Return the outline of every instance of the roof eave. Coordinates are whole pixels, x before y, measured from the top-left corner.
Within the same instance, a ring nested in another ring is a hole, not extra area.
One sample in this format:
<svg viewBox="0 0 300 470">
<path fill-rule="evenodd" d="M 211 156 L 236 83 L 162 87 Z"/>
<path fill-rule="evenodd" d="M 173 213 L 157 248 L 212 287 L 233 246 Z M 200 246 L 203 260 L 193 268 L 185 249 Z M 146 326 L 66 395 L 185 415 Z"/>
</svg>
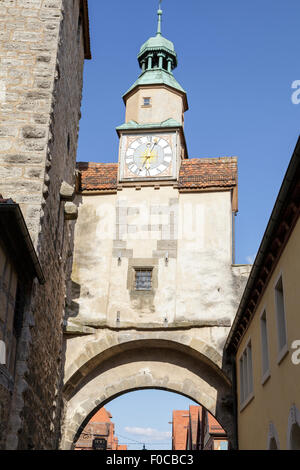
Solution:
<svg viewBox="0 0 300 470">
<path fill-rule="evenodd" d="M 164 52 L 168 54 L 173 58 L 175 62 L 175 66 L 174 68 L 178 66 L 178 58 L 176 52 L 172 51 L 166 47 L 164 46 L 157 46 L 153 47 L 148 47 L 139 53 L 137 57 L 139 62 L 142 60 L 143 56 L 145 56 L 145 58 L 150 51 L 150 53 L 155 52 Z"/>
<path fill-rule="evenodd" d="M 40 264 L 34 247 L 26 224 L 20 208 L 18 204 L 14 203 L 7 202 L 5 203 L 0 203 L 0 213 L 8 213 L 10 217 L 13 216 L 17 225 L 23 240 L 27 254 L 31 262 L 33 271 L 38 279 L 40 284 L 45 284 L 45 278 Z"/>
<path fill-rule="evenodd" d="M 126 107 L 127 98 L 128 100 L 129 96 L 135 92 L 137 88 L 142 88 L 147 87 L 145 88 L 154 87 L 161 87 L 161 86 L 169 88 L 172 90 L 174 90 L 178 93 L 182 95 L 184 103 L 184 112 L 188 111 L 189 108 L 188 103 L 187 94 L 186 92 L 179 89 L 166 84 L 162 82 L 163 83 L 143 84 L 137 84 L 128 90 L 122 97 L 125 105 Z"/>
</svg>

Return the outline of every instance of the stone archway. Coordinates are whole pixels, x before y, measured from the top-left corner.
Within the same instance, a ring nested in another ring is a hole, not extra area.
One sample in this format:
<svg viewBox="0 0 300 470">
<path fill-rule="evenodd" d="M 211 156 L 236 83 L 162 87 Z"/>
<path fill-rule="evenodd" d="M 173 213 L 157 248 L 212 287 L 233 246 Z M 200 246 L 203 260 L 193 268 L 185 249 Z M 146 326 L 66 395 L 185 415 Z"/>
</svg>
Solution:
<svg viewBox="0 0 300 470">
<path fill-rule="evenodd" d="M 205 407 L 209 412 L 213 414 L 227 432 L 230 442 L 234 444 L 234 423 L 231 396 L 231 383 L 221 369 L 208 355 L 211 354 L 216 362 L 218 353 L 210 347 L 208 354 L 204 355 L 204 344 L 185 345 L 178 341 L 174 332 L 168 332 L 155 333 L 155 338 L 149 333 L 145 334 L 143 339 L 134 340 L 134 335 L 127 333 L 127 341 L 123 332 L 120 338 L 116 332 L 113 340 L 120 339 L 119 343 L 113 342 L 110 347 L 104 349 L 100 341 L 93 341 L 94 353 L 91 352 L 91 341 L 86 345 L 90 352 L 88 359 L 84 347 L 81 359 L 77 358 L 77 369 L 72 365 L 73 373 L 68 374 L 64 390 L 66 406 L 61 445 L 61 449 L 71 449 L 76 438 L 89 419 L 100 407 L 120 395 L 132 391 L 153 388 L 175 392 L 186 396 Z M 72 370 L 70 365 L 67 371 Z"/>
</svg>

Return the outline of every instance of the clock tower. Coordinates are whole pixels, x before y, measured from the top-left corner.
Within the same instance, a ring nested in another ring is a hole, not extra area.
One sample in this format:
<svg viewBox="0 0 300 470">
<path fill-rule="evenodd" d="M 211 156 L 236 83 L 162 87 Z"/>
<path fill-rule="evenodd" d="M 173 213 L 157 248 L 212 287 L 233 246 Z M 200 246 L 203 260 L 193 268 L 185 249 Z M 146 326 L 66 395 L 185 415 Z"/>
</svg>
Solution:
<svg viewBox="0 0 300 470">
<path fill-rule="evenodd" d="M 126 108 L 125 122 L 116 129 L 120 139 L 118 162 L 78 162 L 78 219 L 75 227 L 73 272 L 66 304 L 66 331 L 65 388 L 68 402 L 65 417 L 63 448 L 67 448 L 86 417 L 117 395 L 136 389 L 157 388 L 173 391 L 189 396 L 209 410 L 229 433 L 233 421 L 227 396 L 231 391 L 224 371 L 217 372 L 222 365 L 223 347 L 238 306 L 240 291 L 248 272 L 246 267 L 233 265 L 234 230 L 233 215 L 237 210 L 237 161 L 236 157 L 188 158 L 184 132 L 184 114 L 188 107 L 186 93 L 172 74 L 178 63 L 173 43 L 162 36 L 161 29 L 162 12 L 159 7 L 157 33 L 143 44 L 138 55 L 141 74 L 123 97 Z"/>
<path fill-rule="evenodd" d="M 172 42 L 163 37 L 161 31 L 162 11 L 159 7 L 158 14 L 158 26 L 156 36 L 152 37 L 143 44 L 138 55 L 138 61 L 142 71 L 138 79 L 123 96 L 126 109 L 125 123 L 116 129 L 120 138 L 119 159 L 119 183 L 122 184 L 139 182 L 144 183 L 166 181 L 177 181 L 181 162 L 188 157 L 184 133 L 184 114 L 188 107 L 186 93 L 174 77 L 173 72 L 177 65 L 177 55 Z"/>
</svg>

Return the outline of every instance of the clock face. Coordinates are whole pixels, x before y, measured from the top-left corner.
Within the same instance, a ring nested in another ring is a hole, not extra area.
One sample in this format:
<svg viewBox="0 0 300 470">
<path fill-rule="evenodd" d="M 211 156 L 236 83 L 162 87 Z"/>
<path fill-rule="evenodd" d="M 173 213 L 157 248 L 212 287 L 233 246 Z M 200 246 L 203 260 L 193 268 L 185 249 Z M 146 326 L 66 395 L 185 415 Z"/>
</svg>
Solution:
<svg viewBox="0 0 300 470">
<path fill-rule="evenodd" d="M 137 138 L 129 145 L 125 154 L 125 163 L 130 173 L 138 177 L 157 177 L 166 172 L 166 171 L 171 165 L 173 158 L 173 154 L 172 149 L 168 141 L 159 136 L 149 135 Z"/>
</svg>

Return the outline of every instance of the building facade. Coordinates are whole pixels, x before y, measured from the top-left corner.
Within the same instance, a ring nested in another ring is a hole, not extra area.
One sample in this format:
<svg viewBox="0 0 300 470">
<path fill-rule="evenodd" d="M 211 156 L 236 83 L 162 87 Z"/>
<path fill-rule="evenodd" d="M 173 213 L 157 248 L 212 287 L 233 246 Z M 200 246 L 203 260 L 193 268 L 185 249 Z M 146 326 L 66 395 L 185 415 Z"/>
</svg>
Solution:
<svg viewBox="0 0 300 470">
<path fill-rule="evenodd" d="M 74 193 L 76 152 L 82 88 L 82 75 L 84 58 L 90 58 L 87 5 L 87 0 L 29 0 L 25 2 L 17 0 L 12 2 L 0 2 L 1 31 L 0 40 L 0 192 L 5 199 L 12 198 L 20 207 L 33 244 L 33 249 L 37 254 L 45 282 L 41 285 L 36 276 L 19 328 L 17 349 L 13 345 L 16 341 L 12 335 L 12 344 L 7 344 L 7 351 L 16 350 L 14 371 L 9 384 L 10 404 L 1 398 L 1 448 L 14 449 L 56 449 L 59 443 L 63 405 L 61 390 L 64 357 L 63 344 L 63 322 L 65 305 L 66 283 L 72 265 L 73 229 L 76 207 L 72 202 Z M 16 291 L 12 286 L 11 299 Z"/>
<path fill-rule="evenodd" d="M 186 450 L 190 451 L 217 450 L 228 450 L 228 440 L 225 431 L 215 418 L 202 406 L 191 405 L 188 410 L 179 410 L 173 411 L 172 430 L 172 450 Z"/>
<path fill-rule="evenodd" d="M 226 351 L 233 356 L 236 370 L 237 412 L 239 449 L 300 449 L 300 340 L 299 336 L 300 328 L 299 308 L 300 300 L 299 288 L 300 270 L 299 264 L 300 254 L 300 139 L 299 139 L 285 176 L 256 258 L 232 328 L 226 344 Z"/>
<path fill-rule="evenodd" d="M 75 200 L 78 207 L 78 218 L 75 229 L 73 269 L 68 291 L 67 304 L 64 396 L 66 407 L 62 448 L 72 448 L 90 417 L 110 400 L 122 393 L 138 389 L 156 387 L 183 393 L 203 405 L 221 421 L 232 441 L 234 436 L 230 368 L 223 357 L 223 349 L 250 267 L 234 265 L 233 246 L 233 222 L 237 209 L 237 159 L 233 157 L 205 159 L 189 159 L 184 131 L 184 114 L 188 108 L 187 94 L 174 77 L 173 71 L 177 65 L 177 56 L 173 43 L 161 35 L 161 10 L 159 10 L 157 34 L 142 45 L 138 57 L 141 75 L 123 96 L 126 109 L 125 122 L 117 128 L 119 139 L 119 161 L 114 163 L 79 163 L 78 191 Z"/>
<path fill-rule="evenodd" d="M 115 425 L 111 421 L 112 415 L 103 407 L 93 416 L 82 432 L 75 446 L 75 450 L 107 450 L 105 451 L 113 450 L 120 451 L 127 450 L 127 445 L 118 445 L 118 439 L 115 435 Z"/>
</svg>

